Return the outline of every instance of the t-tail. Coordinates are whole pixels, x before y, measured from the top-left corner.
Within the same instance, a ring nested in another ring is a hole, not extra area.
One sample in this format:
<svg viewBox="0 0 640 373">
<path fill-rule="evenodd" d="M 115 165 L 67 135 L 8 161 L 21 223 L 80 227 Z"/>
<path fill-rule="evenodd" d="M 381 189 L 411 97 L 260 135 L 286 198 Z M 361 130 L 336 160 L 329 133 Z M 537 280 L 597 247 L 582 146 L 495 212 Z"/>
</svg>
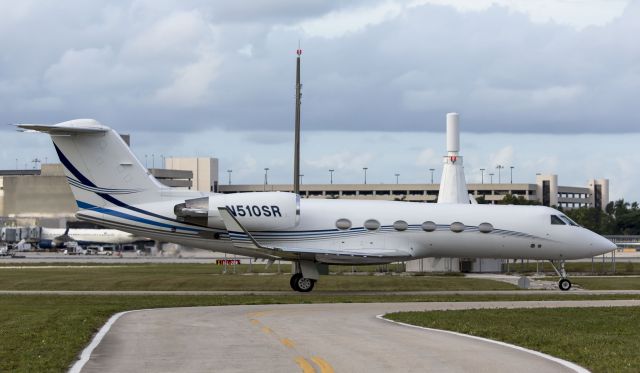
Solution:
<svg viewBox="0 0 640 373">
<path fill-rule="evenodd" d="M 59 158 L 65 169 L 66 176 L 79 208 L 88 209 L 115 206 L 122 206 L 156 201 L 160 199 L 160 191 L 165 187 L 157 181 L 139 161 L 118 133 L 92 119 L 77 119 L 53 125 L 29 124 L 18 124 L 17 126 L 28 131 L 34 131 L 48 133 L 52 139 Z"/>
</svg>

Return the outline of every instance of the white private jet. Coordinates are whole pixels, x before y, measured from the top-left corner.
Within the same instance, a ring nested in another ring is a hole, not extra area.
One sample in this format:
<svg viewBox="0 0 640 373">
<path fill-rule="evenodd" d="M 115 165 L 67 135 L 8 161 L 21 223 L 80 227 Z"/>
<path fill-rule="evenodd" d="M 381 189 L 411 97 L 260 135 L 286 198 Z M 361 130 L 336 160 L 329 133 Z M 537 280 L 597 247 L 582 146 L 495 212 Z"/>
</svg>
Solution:
<svg viewBox="0 0 640 373">
<path fill-rule="evenodd" d="M 273 261 L 280 259 L 292 261 L 296 267 L 290 282 L 292 289 L 302 292 L 311 291 L 319 277 L 318 264 L 381 264 L 430 257 L 521 258 L 557 261 L 561 264 L 559 288 L 567 291 L 571 286 L 564 269 L 564 260 L 595 256 L 615 249 L 615 245 L 603 237 L 577 225 L 562 213 L 552 208 L 537 206 L 499 206 L 468 204 L 433 204 L 385 201 L 300 199 L 299 195 L 283 192 L 267 192 L 223 194 L 171 189 L 160 184 L 136 158 L 117 132 L 92 119 L 79 119 L 52 125 L 18 124 L 23 130 L 50 133 L 79 208 L 77 218 L 153 239 Z"/>
<path fill-rule="evenodd" d="M 150 241 L 149 239 L 137 236 L 130 233 L 114 229 L 69 229 L 47 228 L 43 227 L 41 231 L 40 239 L 37 245 L 41 248 L 62 248 L 66 242 L 76 242 L 82 246 L 86 246 L 94 244 L 108 244 L 119 245 Z"/>
</svg>

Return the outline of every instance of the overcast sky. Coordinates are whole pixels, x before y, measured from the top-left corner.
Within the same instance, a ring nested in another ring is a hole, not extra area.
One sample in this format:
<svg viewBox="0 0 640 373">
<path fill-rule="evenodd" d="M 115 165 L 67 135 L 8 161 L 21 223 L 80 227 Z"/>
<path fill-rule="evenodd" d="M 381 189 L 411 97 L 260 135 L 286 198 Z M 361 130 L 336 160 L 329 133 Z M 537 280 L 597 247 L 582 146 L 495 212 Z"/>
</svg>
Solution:
<svg viewBox="0 0 640 373">
<path fill-rule="evenodd" d="M 585 185 L 590 178 L 610 177 L 612 198 L 640 199 L 640 158 L 635 150 L 640 139 L 640 112 L 637 108 L 640 95 L 640 3 L 632 0 L 540 0 L 290 1 L 286 0 L 220 1 L 0 1 L 0 121 L 4 123 L 53 123 L 87 116 L 133 136 L 133 149 L 139 157 L 160 160 L 160 155 L 220 157 L 221 179 L 226 182 L 226 169 L 233 169 L 233 182 L 260 183 L 266 166 L 273 182 L 291 182 L 295 51 L 300 40 L 303 53 L 303 182 L 327 182 L 329 168 L 334 168 L 337 182 L 361 182 L 363 166 L 369 167 L 372 182 L 394 183 L 398 171 L 401 182 L 425 182 L 430 167 L 440 169 L 440 158 L 444 153 L 444 117 L 453 110 L 461 114 L 462 143 L 468 181 L 479 181 L 479 168 L 495 169 L 496 165 L 514 166 L 514 182 L 533 182 L 536 172 L 557 173 L 561 185 Z M 31 158 L 56 159 L 47 137 L 15 133 L 8 127 L 0 129 L 0 168 L 32 167 Z"/>
</svg>

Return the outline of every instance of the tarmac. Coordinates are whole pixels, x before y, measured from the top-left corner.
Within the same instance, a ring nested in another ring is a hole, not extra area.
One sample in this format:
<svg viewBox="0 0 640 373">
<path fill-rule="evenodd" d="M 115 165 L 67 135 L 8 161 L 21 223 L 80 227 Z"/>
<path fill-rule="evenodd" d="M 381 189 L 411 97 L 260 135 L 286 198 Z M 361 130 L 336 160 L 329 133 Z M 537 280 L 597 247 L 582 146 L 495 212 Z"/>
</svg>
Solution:
<svg viewBox="0 0 640 373">
<path fill-rule="evenodd" d="M 607 300 L 600 301 L 443 302 L 405 303 L 329 304 L 271 305 L 177 308 L 132 311 L 117 315 L 98 334 L 71 372 L 211 372 L 383 372 L 558 372 L 585 371 L 576 365 L 545 355 L 513 346 L 448 332 L 404 326 L 386 321 L 376 316 L 395 311 L 443 310 L 489 308 L 530 308 L 640 306 L 640 300 Z"/>
</svg>

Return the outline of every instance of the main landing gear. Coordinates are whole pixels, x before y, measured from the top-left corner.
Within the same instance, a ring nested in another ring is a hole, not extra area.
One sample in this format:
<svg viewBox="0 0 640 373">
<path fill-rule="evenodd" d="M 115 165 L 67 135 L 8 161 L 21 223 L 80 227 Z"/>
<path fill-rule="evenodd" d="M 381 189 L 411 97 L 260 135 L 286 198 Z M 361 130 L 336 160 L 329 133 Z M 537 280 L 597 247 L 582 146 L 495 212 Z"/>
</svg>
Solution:
<svg viewBox="0 0 640 373">
<path fill-rule="evenodd" d="M 558 285 L 559 289 L 563 291 L 567 291 L 571 289 L 572 285 L 570 281 L 567 277 L 567 275 L 565 269 L 565 262 L 564 260 L 560 260 L 560 270 L 558 270 L 553 260 L 549 260 L 552 266 L 560 278 Z"/>
<path fill-rule="evenodd" d="M 300 292 L 310 292 L 314 287 L 316 280 L 308 278 L 304 278 L 301 273 L 293 274 L 290 280 L 290 285 L 293 290 Z"/>
<path fill-rule="evenodd" d="M 318 269 L 316 265 L 313 261 L 305 260 L 294 262 L 294 273 L 290 280 L 290 285 L 293 290 L 300 292 L 309 292 L 313 289 L 316 282 L 319 278 L 319 274 Z"/>
</svg>

